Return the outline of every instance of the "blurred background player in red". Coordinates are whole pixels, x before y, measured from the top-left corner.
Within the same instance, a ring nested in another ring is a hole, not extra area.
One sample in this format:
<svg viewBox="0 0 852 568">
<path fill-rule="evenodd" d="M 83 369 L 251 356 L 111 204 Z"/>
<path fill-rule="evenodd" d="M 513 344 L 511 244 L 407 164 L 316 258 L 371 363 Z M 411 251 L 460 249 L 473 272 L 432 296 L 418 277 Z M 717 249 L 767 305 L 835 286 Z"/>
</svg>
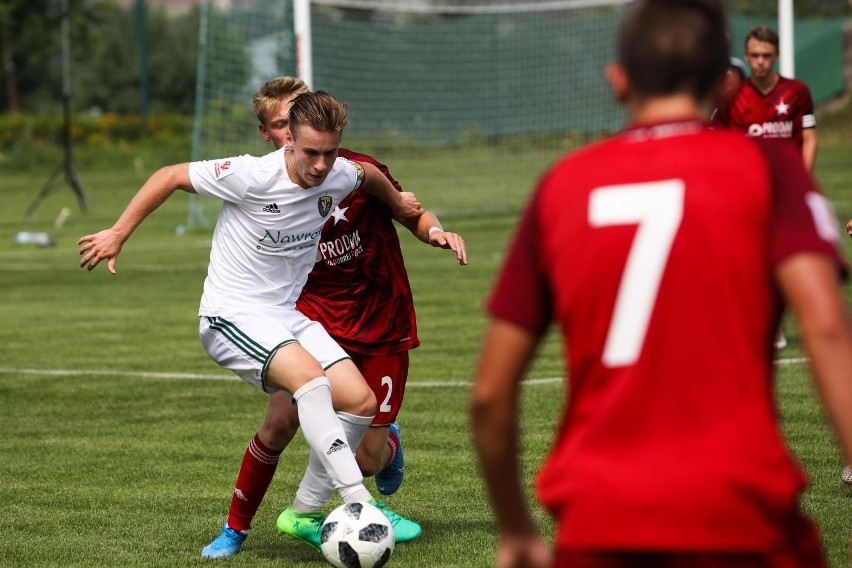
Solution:
<svg viewBox="0 0 852 568">
<path fill-rule="evenodd" d="M 765 26 L 757 26 L 749 31 L 746 37 L 744 55 L 751 72 L 750 77 L 741 83 L 737 89 L 731 91 L 716 120 L 753 137 L 791 139 L 799 147 L 806 169 L 813 173 L 817 147 L 816 122 L 811 94 L 806 84 L 798 80 L 782 77 L 775 69 L 779 56 L 779 37 L 775 31 Z M 788 344 L 780 325 L 776 335 L 775 346 L 780 349 Z"/>
<path fill-rule="evenodd" d="M 744 137 L 727 129 L 710 129 L 704 122 L 722 85 L 729 58 L 722 0 L 637 0 L 623 18 L 615 63 L 606 72 L 618 99 L 626 105 L 632 123 L 622 133 L 566 156 L 542 177 L 526 209 L 487 306 L 490 316 L 470 402 L 474 442 L 498 526 L 497 567 L 739 567 L 816 568 L 825 565 L 818 530 L 798 505 L 806 480 L 784 443 L 773 395 L 773 337 L 783 300 L 797 317 L 818 389 L 847 461 L 852 454 L 852 328 L 840 289 L 839 231 L 828 205 L 790 143 Z M 540 536 L 521 487 L 519 455 L 519 403 L 522 379 L 551 320 L 561 328 L 568 365 L 567 400 L 554 444 L 536 480 L 537 497 L 556 519 L 554 550 Z"/>
<path fill-rule="evenodd" d="M 775 69 L 779 54 L 779 38 L 775 31 L 765 26 L 757 26 L 746 35 L 744 57 L 750 69 L 750 77 L 741 83 L 738 89 L 733 91 L 727 105 L 723 105 L 720 120 L 731 127 L 742 131 L 753 137 L 792 139 L 800 150 L 806 169 L 813 172 L 817 147 L 816 122 L 811 94 L 806 84 L 798 80 L 782 77 Z"/>
<path fill-rule="evenodd" d="M 745 64 L 739 59 L 731 56 L 725 77 L 724 88 L 724 93 L 721 98 L 724 100 L 739 87 L 740 83 L 746 79 L 747 75 Z M 710 120 L 711 124 L 719 124 L 720 120 L 718 105 L 711 113 Z"/>
<path fill-rule="evenodd" d="M 316 263 L 296 306 L 308 317 L 321 323 L 334 340 L 346 350 L 374 392 L 378 403 L 376 415 L 355 454 L 363 475 L 374 476 L 379 493 L 393 495 L 402 483 L 405 467 L 397 416 L 402 404 L 409 366 L 409 351 L 419 345 L 413 299 L 391 211 L 378 200 L 358 198 L 342 200 L 323 229 Z M 236 483 L 228 517 L 228 527 L 201 554 L 205 557 L 227 557 L 238 553 L 275 472 L 280 455 L 299 427 L 296 411 L 286 394 L 276 393 L 269 397 L 266 417 L 246 451 Z M 277 530 L 319 548 L 324 506 L 332 492 L 329 478 L 312 459 L 292 504 L 277 517 Z M 293 98 L 310 90 L 299 78 L 283 76 L 268 81 L 254 94 L 253 104 L 262 138 L 278 148 L 285 147 L 289 130 L 289 111 Z M 406 227 L 424 243 L 451 250 L 462 266 L 468 262 L 463 238 L 456 233 L 444 231 L 436 215 L 427 212 L 406 222 Z M 377 503 L 389 517 L 395 528 L 397 542 L 407 542 L 421 535 L 420 525 L 391 511 L 384 503 Z M 392 177 L 387 167 L 369 156 L 340 147 L 338 156 L 373 163 L 400 192 L 400 184 Z M 333 397 L 346 394 L 332 391 Z"/>
<path fill-rule="evenodd" d="M 747 79 L 747 71 L 744 62 L 738 58 L 732 56 L 729 63 L 726 84 L 726 89 L 732 89 L 738 87 L 741 82 Z"/>
</svg>

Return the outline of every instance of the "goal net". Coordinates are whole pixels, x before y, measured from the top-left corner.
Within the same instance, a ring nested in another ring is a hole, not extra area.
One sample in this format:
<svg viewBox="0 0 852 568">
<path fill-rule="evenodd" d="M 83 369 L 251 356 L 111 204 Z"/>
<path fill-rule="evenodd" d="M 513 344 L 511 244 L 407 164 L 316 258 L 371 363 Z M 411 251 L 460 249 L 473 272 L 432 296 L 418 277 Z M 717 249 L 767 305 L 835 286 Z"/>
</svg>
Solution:
<svg viewBox="0 0 852 568">
<path fill-rule="evenodd" d="M 310 7 L 312 66 L 312 88 L 328 90 L 346 103 L 350 119 L 342 145 L 371 155 L 386 164 L 406 189 L 416 192 L 424 205 L 442 216 L 517 213 L 539 175 L 560 153 L 619 128 L 624 119 L 605 83 L 602 70 L 613 57 L 616 31 L 625 3 L 621 0 L 510 1 L 506 0 L 313 0 Z M 297 68 L 292 0 L 210 0 L 202 5 L 202 20 L 194 160 L 272 150 L 261 141 L 250 103 L 252 94 L 265 81 L 277 75 L 294 75 Z M 210 223 L 210 204 L 197 197 L 190 207 L 190 227 Z"/>
</svg>

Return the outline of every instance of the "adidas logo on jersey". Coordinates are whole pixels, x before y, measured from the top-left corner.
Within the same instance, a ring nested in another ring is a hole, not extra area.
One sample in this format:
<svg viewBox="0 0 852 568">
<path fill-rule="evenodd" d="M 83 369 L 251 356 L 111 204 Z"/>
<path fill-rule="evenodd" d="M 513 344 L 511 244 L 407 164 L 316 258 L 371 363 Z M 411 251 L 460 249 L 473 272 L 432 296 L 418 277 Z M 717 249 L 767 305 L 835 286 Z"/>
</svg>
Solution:
<svg viewBox="0 0 852 568">
<path fill-rule="evenodd" d="M 273 203 L 264 207 L 263 208 L 263 212 L 275 213 L 279 213 L 281 212 L 276 203 Z"/>
<path fill-rule="evenodd" d="M 347 444 L 339 439 L 336 439 L 331 446 L 327 452 L 327 456 L 335 452 L 348 448 Z"/>
</svg>

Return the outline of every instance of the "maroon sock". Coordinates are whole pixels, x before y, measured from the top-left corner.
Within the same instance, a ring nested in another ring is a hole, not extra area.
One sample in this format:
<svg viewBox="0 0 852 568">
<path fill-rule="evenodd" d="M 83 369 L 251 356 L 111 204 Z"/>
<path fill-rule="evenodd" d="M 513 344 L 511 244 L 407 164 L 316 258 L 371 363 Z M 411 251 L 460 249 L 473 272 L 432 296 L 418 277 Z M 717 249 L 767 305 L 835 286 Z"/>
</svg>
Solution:
<svg viewBox="0 0 852 568">
<path fill-rule="evenodd" d="M 389 450 L 388 458 L 383 467 L 387 467 L 395 457 L 399 443 L 399 439 L 393 431 L 389 431 L 388 436 L 387 443 Z"/>
<path fill-rule="evenodd" d="M 249 530 L 253 519 L 273 478 L 281 453 L 273 451 L 264 446 L 256 434 L 248 447 L 243 459 L 232 498 L 227 523 L 233 529 L 239 531 Z"/>
</svg>

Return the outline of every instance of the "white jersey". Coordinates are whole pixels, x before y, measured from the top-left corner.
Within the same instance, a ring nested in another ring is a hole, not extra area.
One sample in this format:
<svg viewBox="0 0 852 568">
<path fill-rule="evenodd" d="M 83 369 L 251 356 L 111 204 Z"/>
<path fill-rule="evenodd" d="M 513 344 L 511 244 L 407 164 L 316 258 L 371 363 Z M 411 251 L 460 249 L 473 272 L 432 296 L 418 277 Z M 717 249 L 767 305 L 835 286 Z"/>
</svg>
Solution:
<svg viewBox="0 0 852 568">
<path fill-rule="evenodd" d="M 270 306 L 294 307 L 314 263 L 322 227 L 330 213 L 341 199 L 360 186 L 364 178 L 362 166 L 343 158 L 337 159 L 325 181 L 321 185 L 305 189 L 290 180 L 285 163 L 285 147 L 262 157 L 242 156 L 210 161 L 192 162 L 189 167 L 191 183 L 198 194 L 225 201 L 214 231 L 209 265 L 199 312 L 200 316 L 216 316 L 230 308 L 261 305 Z"/>
</svg>

